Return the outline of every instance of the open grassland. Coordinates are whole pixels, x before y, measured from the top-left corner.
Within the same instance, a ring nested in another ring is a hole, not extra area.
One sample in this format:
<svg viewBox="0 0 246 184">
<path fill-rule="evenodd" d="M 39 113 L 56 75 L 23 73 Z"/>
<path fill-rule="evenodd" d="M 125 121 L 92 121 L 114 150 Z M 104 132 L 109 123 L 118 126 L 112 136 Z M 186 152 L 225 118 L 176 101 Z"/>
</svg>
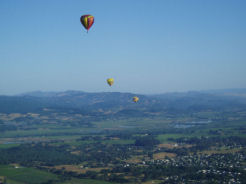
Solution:
<svg viewBox="0 0 246 184">
<path fill-rule="evenodd" d="M 97 128 L 102 129 L 118 129 L 122 130 L 125 129 L 144 128 L 158 128 L 163 127 L 161 128 L 167 127 L 168 123 L 170 123 L 170 120 L 163 119 L 147 118 L 128 118 L 130 119 L 114 120 L 108 120 L 96 122 L 93 122 L 93 123 Z"/>
<path fill-rule="evenodd" d="M 86 144 L 90 144 L 95 142 L 97 141 L 92 140 L 88 140 L 82 141 L 70 140 L 72 141 L 67 141 L 59 143 L 61 145 L 68 144 L 66 145 L 74 146 L 78 146 Z"/>
<path fill-rule="evenodd" d="M 21 144 L 0 144 L 0 149 L 6 149 L 19 146 Z"/>
<path fill-rule="evenodd" d="M 171 141 L 167 140 L 171 138 L 174 139 L 180 138 L 185 136 L 182 134 L 161 134 L 157 136 L 157 139 L 162 143 L 166 143 Z"/>
<path fill-rule="evenodd" d="M 15 180 L 8 179 L 6 184 L 26 184 L 24 182 L 14 181 Z"/>
<path fill-rule="evenodd" d="M 7 180 L 14 181 L 10 183 L 20 183 L 36 184 L 40 184 L 46 182 L 50 180 L 54 180 L 52 181 L 58 180 L 58 177 L 55 175 L 54 174 L 43 171 L 38 170 L 33 168 L 25 168 L 23 167 L 17 168 L 13 166 L 0 165 L 0 173 L 7 178 Z M 9 183 L 11 182 L 7 182 Z"/>
<path fill-rule="evenodd" d="M 116 140 L 106 140 L 102 141 L 103 143 L 108 144 L 134 144 L 135 140 L 131 139 L 120 139 Z"/>
<path fill-rule="evenodd" d="M 128 118 L 130 119 L 114 120 L 108 120 L 92 122 L 94 126 L 89 128 L 85 127 L 73 127 L 56 123 L 48 124 L 50 123 L 36 124 L 27 125 L 26 129 L 8 130 L 0 133 L 0 139 L 7 138 L 12 138 L 35 137 L 43 140 L 44 141 L 48 139 L 51 140 L 57 140 L 73 138 L 77 136 L 78 137 L 84 134 L 89 134 L 97 132 L 104 130 L 125 130 L 144 129 L 149 128 L 147 129 L 158 128 L 166 128 L 169 122 L 170 124 L 170 120 L 163 119 L 141 118 Z M 18 126 L 17 123 L 13 125 Z"/>
<path fill-rule="evenodd" d="M 87 140 L 81 141 L 83 140 L 69 139 L 65 139 L 65 141 L 60 142 L 52 143 L 52 145 L 58 145 L 56 146 L 62 145 L 79 146 L 87 144 L 92 144 L 98 142 L 97 140 Z M 134 144 L 135 140 L 131 139 L 116 139 L 114 140 L 100 140 L 101 143 L 106 144 Z M 81 137 L 77 137 L 75 138 L 79 138 Z"/>
<path fill-rule="evenodd" d="M 142 184 L 159 184 L 163 182 L 162 180 L 149 180 L 151 181 L 142 182 Z"/>
<path fill-rule="evenodd" d="M 134 156 L 129 159 L 126 160 L 127 163 L 134 163 L 134 164 L 142 162 L 142 161 L 144 157 L 144 155 L 140 155 L 138 156 Z"/>
<path fill-rule="evenodd" d="M 111 182 L 100 181 L 91 179 L 81 179 L 71 178 L 71 180 L 69 180 L 63 181 L 59 179 L 57 175 L 45 171 L 41 171 L 37 169 L 20 167 L 21 168 L 15 168 L 15 166 L 5 165 L 0 165 L 0 175 L 5 176 L 7 179 L 7 184 L 38 184 L 45 183 L 51 181 L 55 184 L 104 184 L 115 184 Z"/>
<path fill-rule="evenodd" d="M 165 157 L 173 158 L 177 155 L 173 153 L 161 152 L 159 153 L 153 154 L 153 156 L 154 160 L 163 159 L 165 159 Z"/>
<path fill-rule="evenodd" d="M 71 180 L 60 183 L 54 183 L 57 184 L 117 184 L 112 182 L 101 181 L 89 179 L 71 179 Z"/>
<path fill-rule="evenodd" d="M 91 130 L 92 129 L 84 128 L 68 128 L 64 127 L 64 129 L 44 129 L 40 129 L 24 130 L 6 131 L 1 133 L 0 136 L 0 138 L 4 138 L 19 137 L 34 137 L 51 136 L 64 136 L 69 135 L 67 136 L 75 135 L 79 135 L 86 132 Z"/>
<path fill-rule="evenodd" d="M 77 165 L 58 165 L 60 166 L 56 166 L 53 168 L 60 170 L 65 169 L 66 171 L 70 171 L 78 173 L 83 173 L 83 174 L 87 172 L 88 171 L 94 171 L 99 172 L 104 169 L 110 169 L 106 167 L 102 168 L 84 168 L 83 166 L 83 168 Z"/>
</svg>

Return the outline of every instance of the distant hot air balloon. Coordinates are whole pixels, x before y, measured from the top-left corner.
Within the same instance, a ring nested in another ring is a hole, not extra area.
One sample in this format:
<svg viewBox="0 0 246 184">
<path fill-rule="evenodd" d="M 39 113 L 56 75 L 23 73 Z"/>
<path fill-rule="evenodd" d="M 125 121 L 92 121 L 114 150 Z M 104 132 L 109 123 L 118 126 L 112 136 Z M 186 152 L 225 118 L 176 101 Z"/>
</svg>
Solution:
<svg viewBox="0 0 246 184">
<path fill-rule="evenodd" d="M 82 16 L 81 16 L 80 20 L 82 24 L 87 31 L 87 33 L 89 29 L 90 29 L 94 22 L 94 17 L 91 15 L 84 15 Z"/>
<path fill-rule="evenodd" d="M 135 103 L 139 101 L 139 99 L 136 95 L 134 98 L 133 96 L 133 100 L 132 98 L 133 102 L 135 102 Z"/>
<path fill-rule="evenodd" d="M 108 77 L 107 82 L 111 87 L 113 85 L 114 81 L 114 79 L 113 78 L 109 78 Z"/>
</svg>

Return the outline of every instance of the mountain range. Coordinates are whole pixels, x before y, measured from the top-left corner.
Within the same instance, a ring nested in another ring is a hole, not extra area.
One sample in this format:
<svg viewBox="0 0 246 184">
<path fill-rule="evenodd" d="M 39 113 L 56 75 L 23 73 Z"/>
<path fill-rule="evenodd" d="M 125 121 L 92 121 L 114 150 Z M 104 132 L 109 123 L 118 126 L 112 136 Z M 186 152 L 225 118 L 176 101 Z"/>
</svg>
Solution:
<svg viewBox="0 0 246 184">
<path fill-rule="evenodd" d="M 76 111 L 80 111 L 84 113 L 89 113 L 108 112 L 122 114 L 122 115 L 133 112 L 135 113 L 148 112 L 156 113 L 161 112 L 183 112 L 190 111 L 215 110 L 246 109 L 246 89 L 226 89 L 224 90 L 194 91 L 186 92 L 164 93 L 166 94 L 146 95 L 129 93 L 111 92 L 105 92 L 91 93 L 79 91 L 51 92 L 46 92 L 38 91 L 26 93 L 14 96 L 0 96 L 0 113 L 17 113 L 35 112 L 40 111 L 45 108 L 48 109 L 53 109 L 65 111 L 71 110 Z M 140 100 L 136 103 L 132 102 L 132 96 L 138 96 Z"/>
</svg>

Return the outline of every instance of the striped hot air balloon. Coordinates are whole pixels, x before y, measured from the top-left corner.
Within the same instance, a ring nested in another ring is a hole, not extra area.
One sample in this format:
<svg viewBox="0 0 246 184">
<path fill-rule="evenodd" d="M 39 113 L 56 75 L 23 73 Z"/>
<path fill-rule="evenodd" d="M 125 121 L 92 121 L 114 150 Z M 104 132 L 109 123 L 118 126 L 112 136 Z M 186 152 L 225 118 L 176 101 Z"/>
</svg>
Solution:
<svg viewBox="0 0 246 184">
<path fill-rule="evenodd" d="M 87 33 L 89 29 L 90 29 L 94 22 L 94 17 L 91 15 L 84 15 L 82 16 L 81 16 L 80 20 L 82 24 L 87 31 Z"/>
</svg>

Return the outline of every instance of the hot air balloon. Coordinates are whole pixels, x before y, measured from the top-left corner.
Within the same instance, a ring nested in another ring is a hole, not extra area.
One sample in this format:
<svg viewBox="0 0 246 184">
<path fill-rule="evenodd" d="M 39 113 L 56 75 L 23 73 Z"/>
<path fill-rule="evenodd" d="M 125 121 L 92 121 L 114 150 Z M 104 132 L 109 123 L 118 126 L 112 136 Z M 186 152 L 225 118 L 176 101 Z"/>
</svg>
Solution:
<svg viewBox="0 0 246 184">
<path fill-rule="evenodd" d="M 81 16 L 80 20 L 82 24 L 87 31 L 87 33 L 89 29 L 90 29 L 94 22 L 94 17 L 91 15 L 84 15 L 82 16 Z"/>
<path fill-rule="evenodd" d="M 113 85 L 114 81 L 114 79 L 113 78 L 109 78 L 108 77 L 107 82 L 111 87 Z"/>
<path fill-rule="evenodd" d="M 133 96 L 133 100 L 132 98 L 133 102 L 135 102 L 135 103 L 139 101 L 139 99 L 136 95 L 134 98 Z"/>
</svg>

